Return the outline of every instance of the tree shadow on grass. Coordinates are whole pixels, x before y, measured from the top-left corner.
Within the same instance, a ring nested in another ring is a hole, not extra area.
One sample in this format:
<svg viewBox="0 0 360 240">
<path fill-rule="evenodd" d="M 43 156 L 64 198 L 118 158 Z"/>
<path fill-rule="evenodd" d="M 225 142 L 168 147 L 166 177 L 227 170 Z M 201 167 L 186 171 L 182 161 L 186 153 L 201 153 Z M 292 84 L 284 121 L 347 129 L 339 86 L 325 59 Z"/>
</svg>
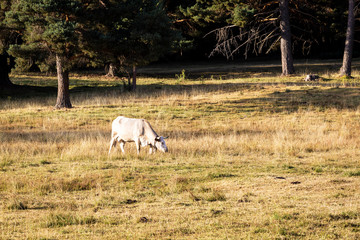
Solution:
<svg viewBox="0 0 360 240">
<path fill-rule="evenodd" d="M 164 95 L 170 97 L 173 95 L 184 94 L 190 97 L 198 94 L 225 93 L 240 91 L 260 91 L 268 86 L 280 86 L 281 91 L 276 91 L 263 97 L 255 98 L 224 101 L 220 103 L 206 103 L 207 107 L 203 109 L 206 112 L 252 112 L 256 111 L 265 112 L 292 112 L 310 107 L 318 107 L 324 110 L 329 108 L 342 109 L 357 109 L 360 105 L 360 87 L 337 87 L 340 85 L 323 83 L 295 83 L 222 83 L 216 84 L 170 85 L 162 84 L 140 85 L 135 93 L 124 92 L 120 86 L 112 87 L 81 87 L 72 89 L 74 93 L 83 93 L 81 92 L 91 93 L 97 96 L 115 92 L 120 95 L 133 94 L 141 99 L 143 97 L 154 97 Z M 287 89 L 286 86 L 304 86 L 304 89 L 296 90 Z M 326 87 L 324 90 L 320 87 Z"/>
<path fill-rule="evenodd" d="M 312 88 L 314 89 L 291 91 L 287 91 L 279 93 L 272 93 L 277 99 L 277 104 L 281 106 L 286 106 L 291 109 L 295 109 L 300 106 L 314 106 L 322 108 L 320 109 L 334 108 L 342 110 L 343 109 L 348 109 L 353 110 L 357 109 L 360 105 L 360 88 L 336 88 L 324 89 Z"/>
<path fill-rule="evenodd" d="M 145 85 L 139 84 L 136 92 L 126 92 L 120 83 L 112 86 L 85 86 L 73 87 L 70 91 L 70 95 L 73 96 L 85 94 L 87 98 L 97 97 L 118 96 L 124 96 L 131 95 L 140 100 L 145 97 L 169 96 L 183 94 L 187 96 L 194 96 L 198 94 L 225 93 L 247 91 L 259 91 L 268 86 L 280 86 L 279 90 L 265 96 L 257 98 L 221 101 L 221 104 L 217 103 L 205 103 L 210 107 L 204 108 L 204 111 L 210 112 L 252 112 L 256 111 L 265 112 L 294 112 L 301 108 L 306 108 L 310 106 L 318 107 L 324 110 L 328 108 L 345 109 L 357 109 L 360 105 L 360 87 L 338 87 L 339 85 L 327 83 L 307 83 L 303 82 L 277 83 L 234 83 L 222 82 L 218 84 L 183 84 L 171 85 L 160 83 Z M 5 90 L 0 90 L 0 99 L 29 99 L 35 97 L 40 101 L 44 97 L 56 96 L 57 89 L 55 87 L 19 86 Z M 285 88 L 288 86 L 304 86 L 304 89 L 296 90 L 292 90 Z M 326 87 L 325 89 L 320 87 Z"/>
<path fill-rule="evenodd" d="M 282 72 L 281 68 L 281 64 L 279 61 L 269 60 L 262 61 L 257 59 L 254 61 L 249 60 L 245 61 L 216 61 L 202 62 L 172 63 L 155 63 L 138 69 L 139 76 L 161 78 L 173 78 L 180 74 L 185 69 L 186 79 L 193 80 L 204 78 L 224 79 L 243 78 L 272 77 L 276 77 L 280 76 Z M 301 60 L 296 60 L 294 64 L 296 69 L 297 74 L 317 74 L 323 76 L 331 73 L 338 72 L 341 66 L 341 61 L 336 59 L 328 60 L 308 60 L 305 59 Z M 360 66 L 360 61 L 354 59 L 352 65 L 354 69 Z"/>
<path fill-rule="evenodd" d="M 57 88 L 53 87 L 45 86 L 40 86 L 20 85 L 15 85 L 12 87 L 4 89 L 0 89 L 0 99 L 25 99 L 35 97 L 45 97 L 54 96 L 57 92 Z"/>
<path fill-rule="evenodd" d="M 225 102 L 229 109 L 236 108 L 241 112 L 242 111 L 254 112 L 254 111 L 275 113 L 290 112 L 295 112 L 301 109 L 306 109 L 310 107 L 317 107 L 320 111 L 324 111 L 327 109 L 337 109 L 341 110 L 345 109 L 354 110 L 358 109 L 360 105 L 360 88 L 339 88 L 321 89 L 314 87 L 315 88 L 300 90 L 286 90 L 282 92 L 276 91 L 265 97 L 260 98 L 236 100 Z"/>
<path fill-rule="evenodd" d="M 15 85 L 12 87 L 4 89 L 0 89 L 0 100 L 25 100 L 35 98 L 39 101 L 44 98 L 52 97 L 56 98 L 57 94 L 57 88 L 49 86 L 41 86 L 19 85 Z M 98 87 L 89 86 L 85 86 L 75 87 L 70 89 L 70 98 L 75 95 L 80 94 L 91 94 L 100 95 L 106 96 L 106 93 L 112 92 L 123 93 L 121 86 L 115 85 L 114 86 Z"/>
<path fill-rule="evenodd" d="M 225 93 L 247 91 L 261 91 L 269 86 L 274 86 L 274 92 L 262 97 L 245 99 L 223 101 L 219 102 L 207 102 L 202 110 L 208 113 L 217 113 L 221 112 L 234 114 L 248 112 L 268 112 L 273 113 L 290 112 L 294 112 L 300 109 L 307 109 L 310 107 L 317 107 L 320 111 L 328 109 L 346 109 L 355 110 L 360 107 L 360 87 L 339 87 L 337 84 L 317 83 L 231 83 L 216 84 L 206 85 L 207 84 L 190 85 L 163 86 L 162 90 L 167 89 L 169 97 L 172 94 L 186 93 L 186 95 L 190 96 L 198 94 Z M 152 95 L 156 93 L 158 86 L 152 90 L 146 89 L 146 94 Z M 296 86 L 305 87 L 302 89 L 292 90 L 285 87 Z M 278 92 L 276 86 L 280 86 Z M 196 101 L 194 104 L 197 105 Z"/>
</svg>

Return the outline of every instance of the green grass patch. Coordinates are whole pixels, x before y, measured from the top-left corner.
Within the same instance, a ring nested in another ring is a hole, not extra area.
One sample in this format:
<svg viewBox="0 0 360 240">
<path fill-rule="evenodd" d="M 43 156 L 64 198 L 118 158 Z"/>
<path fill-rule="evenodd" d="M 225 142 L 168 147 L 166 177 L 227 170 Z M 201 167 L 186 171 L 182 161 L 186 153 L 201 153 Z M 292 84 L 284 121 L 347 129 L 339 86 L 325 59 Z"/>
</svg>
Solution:
<svg viewBox="0 0 360 240">
<path fill-rule="evenodd" d="M 360 176 L 360 170 L 358 171 L 351 171 L 346 173 L 347 176 L 352 177 L 356 177 Z"/>
<path fill-rule="evenodd" d="M 51 213 L 46 219 L 44 224 L 42 225 L 45 227 L 50 228 L 63 227 L 71 225 L 87 225 L 94 224 L 98 221 L 95 217 L 91 216 L 80 217 L 73 214 L 67 213 Z"/>
<path fill-rule="evenodd" d="M 9 203 L 8 202 L 7 209 L 12 210 L 24 210 L 28 209 L 27 203 L 23 202 L 25 201 L 21 201 L 14 199 Z"/>
</svg>

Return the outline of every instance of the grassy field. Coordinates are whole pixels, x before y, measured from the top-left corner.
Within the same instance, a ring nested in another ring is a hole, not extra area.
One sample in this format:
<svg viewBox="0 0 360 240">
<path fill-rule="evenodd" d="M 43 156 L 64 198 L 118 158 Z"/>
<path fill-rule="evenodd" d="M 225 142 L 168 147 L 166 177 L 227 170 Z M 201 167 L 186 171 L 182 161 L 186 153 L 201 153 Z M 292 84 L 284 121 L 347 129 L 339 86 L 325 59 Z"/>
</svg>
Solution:
<svg viewBox="0 0 360 240">
<path fill-rule="evenodd" d="M 12 82 L 34 86 L 16 90 L 22 93 L 21 98 L 13 92 L 2 92 L 0 96 L 0 239 L 360 239 L 360 96 L 359 77 L 356 71 L 353 79 L 339 79 L 328 66 L 320 68 L 322 81 L 314 83 L 303 83 L 304 74 L 282 79 L 277 72 L 268 68 L 244 69 L 238 71 L 245 76 L 226 75 L 224 70 L 209 72 L 184 68 L 189 76 L 181 77 L 179 70 L 169 73 L 172 77 L 145 78 L 146 72 L 155 71 L 151 67 L 144 69 L 143 76 L 138 79 L 139 87 L 136 93 L 123 92 L 121 81 L 94 75 L 71 75 L 71 98 L 74 109 L 54 110 L 56 95 L 56 78 L 37 75 L 12 75 Z M 120 115 L 148 119 L 158 134 L 171 137 L 167 140 L 169 153 L 149 155 L 146 148 L 137 156 L 134 144 L 126 144 L 127 155 L 122 155 L 118 149 L 108 156 L 112 120 Z M 317 69 L 318 65 L 309 63 L 300 72 Z"/>
</svg>

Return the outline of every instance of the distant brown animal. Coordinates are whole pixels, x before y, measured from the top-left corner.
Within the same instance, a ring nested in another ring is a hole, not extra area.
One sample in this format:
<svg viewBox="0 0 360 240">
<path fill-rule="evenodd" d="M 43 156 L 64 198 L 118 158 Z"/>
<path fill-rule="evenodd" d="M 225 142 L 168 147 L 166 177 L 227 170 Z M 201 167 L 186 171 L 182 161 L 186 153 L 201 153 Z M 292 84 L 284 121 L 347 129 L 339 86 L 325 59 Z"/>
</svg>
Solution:
<svg viewBox="0 0 360 240">
<path fill-rule="evenodd" d="M 319 79 L 319 76 L 314 74 L 308 74 L 310 75 L 306 75 L 305 80 L 306 81 L 315 81 Z"/>
</svg>

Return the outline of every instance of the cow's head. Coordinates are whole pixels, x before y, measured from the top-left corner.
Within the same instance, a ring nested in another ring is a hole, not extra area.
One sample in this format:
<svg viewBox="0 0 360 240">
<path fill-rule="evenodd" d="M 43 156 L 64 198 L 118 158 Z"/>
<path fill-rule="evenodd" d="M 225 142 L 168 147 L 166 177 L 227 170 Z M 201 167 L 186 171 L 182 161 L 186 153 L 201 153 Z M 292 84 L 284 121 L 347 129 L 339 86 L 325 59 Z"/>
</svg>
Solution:
<svg viewBox="0 0 360 240">
<path fill-rule="evenodd" d="M 159 136 L 155 138 L 155 147 L 159 150 L 165 153 L 166 152 L 168 152 L 168 148 L 167 147 L 164 139 L 166 139 L 169 137 L 164 137 L 160 136 L 159 138 Z"/>
</svg>

